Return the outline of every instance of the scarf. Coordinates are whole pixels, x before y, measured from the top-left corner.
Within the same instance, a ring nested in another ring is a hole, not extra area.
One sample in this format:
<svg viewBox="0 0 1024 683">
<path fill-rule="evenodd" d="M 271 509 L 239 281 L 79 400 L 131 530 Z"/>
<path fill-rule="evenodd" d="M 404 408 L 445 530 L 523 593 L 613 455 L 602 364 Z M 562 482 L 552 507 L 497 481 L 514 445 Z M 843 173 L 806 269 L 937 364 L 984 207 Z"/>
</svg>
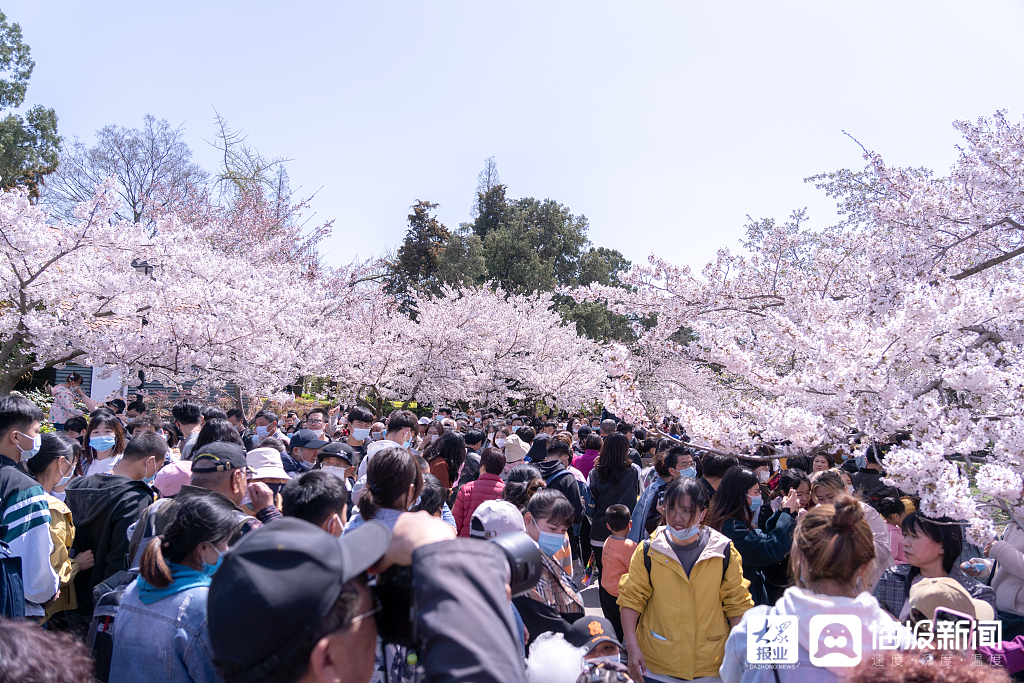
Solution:
<svg viewBox="0 0 1024 683">
<path fill-rule="evenodd" d="M 183 565 L 168 562 L 172 575 L 172 582 L 164 588 L 158 588 L 149 583 L 141 576 L 137 577 L 137 582 L 140 601 L 145 605 L 149 605 L 180 592 L 197 587 L 210 586 L 211 578 L 199 571 Z"/>
</svg>

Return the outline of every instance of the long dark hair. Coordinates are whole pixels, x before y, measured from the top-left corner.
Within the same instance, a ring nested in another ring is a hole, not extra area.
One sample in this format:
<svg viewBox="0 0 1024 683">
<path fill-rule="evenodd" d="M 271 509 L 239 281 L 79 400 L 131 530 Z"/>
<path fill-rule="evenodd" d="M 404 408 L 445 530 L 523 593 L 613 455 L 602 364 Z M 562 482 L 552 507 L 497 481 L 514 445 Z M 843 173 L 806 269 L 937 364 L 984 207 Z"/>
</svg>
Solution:
<svg viewBox="0 0 1024 683">
<path fill-rule="evenodd" d="M 171 584 L 173 579 L 168 562 L 180 564 L 203 542 L 217 543 L 230 537 L 236 525 L 235 517 L 229 504 L 215 497 L 195 496 L 183 502 L 162 536 L 153 538 L 144 550 L 140 565 L 140 575 L 155 588 L 163 588 Z"/>
<path fill-rule="evenodd" d="M 754 486 L 759 484 L 759 480 L 756 474 L 747 467 L 739 466 L 734 466 L 725 473 L 712 500 L 708 515 L 707 525 L 721 532 L 726 520 L 735 519 L 741 521 L 747 528 L 752 528 L 752 512 L 747 500 L 747 492 Z"/>
<path fill-rule="evenodd" d="M 61 431 L 42 434 L 41 439 L 41 447 L 37 454 L 30 459 L 21 463 L 29 475 L 38 481 L 40 476 L 46 471 L 51 464 L 59 458 L 63 458 L 70 464 L 74 464 L 74 458 L 76 442 Z"/>
<path fill-rule="evenodd" d="M 206 420 L 200 431 L 195 444 L 192 450 L 193 453 L 198 453 L 200 448 L 210 443 L 217 442 L 223 442 L 232 443 L 244 447 L 244 444 L 237 430 L 227 419 L 217 418 L 214 418 Z"/>
<path fill-rule="evenodd" d="M 366 520 L 374 519 L 381 508 L 392 508 L 408 491 L 410 486 L 414 486 L 413 500 L 418 497 L 423 487 L 422 473 L 415 457 L 405 449 L 397 446 L 383 449 L 377 452 L 369 462 L 367 469 L 366 483 L 358 502 L 360 515 Z"/>
<path fill-rule="evenodd" d="M 598 480 L 604 482 L 617 480 L 622 471 L 629 469 L 631 465 L 628 455 L 629 447 L 629 440 L 624 434 L 616 432 L 608 436 L 605 440 L 595 466 Z"/>
<path fill-rule="evenodd" d="M 84 452 L 80 468 L 83 476 L 91 464 L 96 458 L 96 451 L 88 444 L 92 434 L 98 426 L 109 426 L 115 434 L 115 444 L 112 451 L 115 456 L 123 453 L 125 444 L 125 437 L 123 425 L 115 415 L 105 410 L 95 411 L 91 417 L 86 431 L 83 438 L 84 446 Z"/>
<path fill-rule="evenodd" d="M 428 462 L 437 457 L 443 458 L 448 468 L 449 480 L 454 485 L 458 478 L 458 471 L 465 461 L 467 453 L 464 437 L 456 430 L 443 433 L 437 441 L 429 444 L 422 455 Z"/>
</svg>

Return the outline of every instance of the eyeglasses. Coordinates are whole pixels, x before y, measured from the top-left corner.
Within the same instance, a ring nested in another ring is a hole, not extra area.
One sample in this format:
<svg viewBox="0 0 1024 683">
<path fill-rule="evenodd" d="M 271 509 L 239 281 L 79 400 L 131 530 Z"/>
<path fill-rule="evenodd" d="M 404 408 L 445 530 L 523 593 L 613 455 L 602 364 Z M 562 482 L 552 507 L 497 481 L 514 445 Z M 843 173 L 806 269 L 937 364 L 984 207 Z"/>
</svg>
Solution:
<svg viewBox="0 0 1024 683">
<path fill-rule="evenodd" d="M 307 418 L 306 423 L 309 424 L 325 424 L 325 420 L 322 418 L 317 417 L 319 418 Z"/>
</svg>

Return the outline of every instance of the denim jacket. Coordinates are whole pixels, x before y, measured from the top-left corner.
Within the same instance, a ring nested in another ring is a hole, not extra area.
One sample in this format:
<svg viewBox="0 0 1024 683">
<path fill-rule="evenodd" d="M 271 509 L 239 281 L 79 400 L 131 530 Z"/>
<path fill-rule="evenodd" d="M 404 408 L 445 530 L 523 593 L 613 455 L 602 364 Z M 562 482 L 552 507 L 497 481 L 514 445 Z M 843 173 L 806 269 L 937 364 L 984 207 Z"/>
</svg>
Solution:
<svg viewBox="0 0 1024 683">
<path fill-rule="evenodd" d="M 209 636 L 206 611 L 208 587 L 190 588 L 148 605 L 143 604 L 139 597 L 137 582 L 133 582 L 125 592 L 117 612 L 114 627 L 113 649 L 109 683 L 134 683 L 142 681 L 159 681 L 169 683 L 219 683 L 223 681 L 213 661 L 213 652 Z"/>
</svg>

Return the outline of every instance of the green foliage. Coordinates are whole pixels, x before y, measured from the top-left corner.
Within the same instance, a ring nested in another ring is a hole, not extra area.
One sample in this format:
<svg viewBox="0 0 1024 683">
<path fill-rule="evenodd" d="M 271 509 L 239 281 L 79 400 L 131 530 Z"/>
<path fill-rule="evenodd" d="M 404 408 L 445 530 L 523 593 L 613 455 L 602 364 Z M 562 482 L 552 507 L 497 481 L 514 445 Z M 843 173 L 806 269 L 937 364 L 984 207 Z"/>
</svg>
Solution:
<svg viewBox="0 0 1024 683">
<path fill-rule="evenodd" d="M 56 170 L 59 156 L 60 137 L 57 133 L 57 117 L 54 110 L 37 105 L 32 107 L 22 116 L 13 113 L 0 120 L 0 187 L 7 189 L 20 186 L 27 188 L 32 199 L 38 199 L 43 178 Z M 24 102 L 28 85 L 34 66 L 29 47 L 23 40 L 19 23 L 9 24 L 5 15 L 0 11 L 0 99 L 0 110 L 20 107 Z"/>
<path fill-rule="evenodd" d="M 483 243 L 479 236 L 471 230 L 464 230 L 460 230 L 451 234 L 439 257 L 438 266 L 438 277 L 442 282 L 454 286 L 461 284 L 469 286 L 481 285 L 487 280 L 488 274 Z"/>
<path fill-rule="evenodd" d="M 386 283 L 388 292 L 402 300 L 407 300 L 414 291 L 438 291 L 442 281 L 439 274 L 439 266 L 451 236 L 450 231 L 431 213 L 439 205 L 428 201 L 418 200 L 412 207 L 413 213 L 408 215 L 408 229 L 404 240 L 395 257 L 389 265 Z"/>
</svg>

